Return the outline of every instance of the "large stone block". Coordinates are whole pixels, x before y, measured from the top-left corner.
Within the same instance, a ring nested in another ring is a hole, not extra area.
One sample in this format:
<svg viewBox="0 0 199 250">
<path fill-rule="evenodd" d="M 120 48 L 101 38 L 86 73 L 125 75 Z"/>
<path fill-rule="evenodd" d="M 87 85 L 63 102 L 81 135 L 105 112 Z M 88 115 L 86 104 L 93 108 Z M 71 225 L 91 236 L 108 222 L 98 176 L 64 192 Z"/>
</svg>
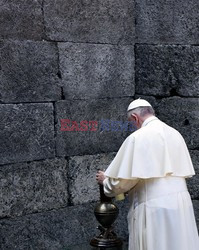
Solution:
<svg viewBox="0 0 199 250">
<path fill-rule="evenodd" d="M 137 45 L 135 53 L 136 61 L 135 77 L 136 87 L 136 93 L 145 95 L 166 96 L 172 96 L 176 95 L 185 96 L 199 96 L 199 64 L 198 60 L 199 56 L 199 46 L 192 46 L 170 45 Z"/>
<path fill-rule="evenodd" d="M 185 140 L 185 141 L 190 149 L 195 149 L 199 147 L 198 127 L 199 121 L 199 99 L 197 98 L 188 98 L 173 97 L 169 98 L 164 98 L 158 101 L 155 108 L 157 115 L 160 119 L 176 129 L 182 134 Z"/>
<path fill-rule="evenodd" d="M 99 201 L 99 187 L 96 181 L 96 174 L 98 169 L 102 170 L 106 169 L 113 159 L 115 155 L 115 153 L 110 153 L 108 154 L 86 155 L 82 156 L 78 156 L 70 157 L 69 160 L 69 188 L 70 196 L 72 204 L 81 204 L 93 201 Z"/>
<path fill-rule="evenodd" d="M 1 0 L 0 7 L 0 39 L 20 39 L 41 40 L 44 36 L 44 24 L 42 14 L 42 0 L 8 0 L 10 1 L 5 0 Z"/>
<path fill-rule="evenodd" d="M 193 164 L 196 174 L 196 175 L 191 178 L 188 178 L 187 180 L 188 188 L 192 198 L 193 199 L 199 200 L 199 151 L 195 150 L 190 150 L 190 152 Z"/>
<path fill-rule="evenodd" d="M 54 124 L 53 109 L 53 105 L 49 103 L 48 104 L 42 103 L 44 104 L 1 104 L 0 107 L 1 118 L 0 125 L 0 136 L 1 140 L 0 147 L 0 164 L 14 163 L 26 161 L 30 161 L 54 157 L 55 153 L 54 136 Z"/>
<path fill-rule="evenodd" d="M 84 204 L 84 206 L 80 206 L 70 207 L 58 210 L 53 210 L 48 212 L 29 215 L 10 220 L 8 219 L 4 219 L 0 221 L 0 241 L 1 249 L 6 249 L 11 250 L 15 249 L 20 250 L 35 249 L 62 250 L 71 245 L 74 245 L 91 240 L 89 239 L 95 235 L 97 223 L 93 213 L 94 204 Z"/>
<path fill-rule="evenodd" d="M 56 132 L 56 148 L 58 156 L 67 156 L 88 154 L 92 154 L 117 151 L 126 137 L 131 133 L 131 127 L 120 126 L 119 123 L 127 122 L 126 111 L 128 106 L 132 99 L 127 97 L 127 98 L 100 99 L 80 100 L 72 100 L 56 102 L 55 108 L 57 116 Z M 68 120 L 68 125 L 61 122 L 62 119 Z M 84 120 L 84 127 L 79 124 Z M 72 130 L 70 132 L 68 128 Z"/>
<path fill-rule="evenodd" d="M 77 99 L 113 97 L 132 96 L 134 95 L 134 46 L 124 46 L 102 45 L 85 44 L 63 43 L 59 43 L 60 63 L 60 67 L 62 75 L 65 98 L 70 99 L 76 98 Z"/>
<path fill-rule="evenodd" d="M 105 1 L 101 0 L 81 0 L 83 1 L 75 0 L 57 0 L 56 2 L 52 0 L 44 1 L 44 8 L 46 32 L 49 39 L 58 41 L 79 42 L 101 43 L 122 44 L 134 44 L 134 1 L 128 0 L 109 0 Z"/>
<path fill-rule="evenodd" d="M 8 219 L 4 219 L 0 221 L 0 242 L 1 248 L 11 250 L 15 249 L 20 250 L 34 249 L 49 250 L 55 250 L 72 249 L 68 246 L 76 245 L 80 245 L 85 242 L 89 243 L 94 236 L 99 235 L 99 230 L 96 230 L 97 222 L 94 215 L 94 208 L 96 204 L 83 204 L 85 205 L 73 206 L 62 209 L 25 216 L 10 220 Z M 120 204 L 119 207 L 122 211 L 119 215 L 118 221 L 115 230 L 118 234 L 118 235 L 125 239 L 127 238 L 127 234 L 126 220 L 121 218 L 125 212 L 123 208 L 124 204 Z M 121 236 L 121 228 L 125 228 L 125 232 Z"/>
<path fill-rule="evenodd" d="M 188 1 L 180 0 L 136 0 L 136 43 L 156 43 L 193 44 L 197 44 L 199 41 L 199 32 L 198 25 L 199 19 L 198 14 L 199 4 L 198 0 L 192 0 Z"/>
<path fill-rule="evenodd" d="M 25 102 L 33 102 L 52 101 L 61 99 L 61 89 L 59 85 L 59 79 L 57 75 L 58 71 L 58 51 L 56 44 L 45 42 L 23 41 L 2 41 L 0 44 L 1 50 L 0 55 L 2 63 L 1 65 L 0 86 L 0 102 L 8 103 Z"/>
<path fill-rule="evenodd" d="M 5 165 L 0 168 L 0 188 L 1 200 L 2 204 L 0 207 L 0 218 L 21 216 L 27 214 L 60 208 L 60 207 L 67 206 L 68 202 L 68 192 L 67 169 L 67 164 L 66 160 L 62 159 L 51 159 L 53 160 L 37 161 L 29 163 L 21 163 L 9 165 Z"/>
<path fill-rule="evenodd" d="M 62 75 L 65 98 L 70 99 L 76 98 L 77 99 L 111 97 L 134 96 L 134 47 L 130 46 L 97 45 L 91 44 L 59 43 L 60 63 L 60 67 Z"/>
</svg>

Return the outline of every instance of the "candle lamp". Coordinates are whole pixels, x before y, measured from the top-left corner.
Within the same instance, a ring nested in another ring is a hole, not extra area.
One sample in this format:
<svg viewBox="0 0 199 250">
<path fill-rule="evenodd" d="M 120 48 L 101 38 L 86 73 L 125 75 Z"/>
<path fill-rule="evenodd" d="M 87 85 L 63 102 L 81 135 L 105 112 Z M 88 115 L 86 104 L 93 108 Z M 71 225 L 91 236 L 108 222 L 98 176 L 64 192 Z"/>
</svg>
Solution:
<svg viewBox="0 0 199 250">
<path fill-rule="evenodd" d="M 100 203 L 96 205 L 95 210 L 94 208 L 94 213 L 97 220 L 100 224 L 97 228 L 100 230 L 100 234 L 92 239 L 90 242 L 90 245 L 97 248 L 98 249 L 122 249 L 122 244 L 123 244 L 121 239 L 117 237 L 116 233 L 113 231 L 113 227 L 112 225 L 116 219 L 119 213 L 119 209 L 117 207 L 113 202 L 112 204 L 112 198 L 108 197 L 104 194 L 103 185 L 99 184 L 100 194 Z"/>
</svg>

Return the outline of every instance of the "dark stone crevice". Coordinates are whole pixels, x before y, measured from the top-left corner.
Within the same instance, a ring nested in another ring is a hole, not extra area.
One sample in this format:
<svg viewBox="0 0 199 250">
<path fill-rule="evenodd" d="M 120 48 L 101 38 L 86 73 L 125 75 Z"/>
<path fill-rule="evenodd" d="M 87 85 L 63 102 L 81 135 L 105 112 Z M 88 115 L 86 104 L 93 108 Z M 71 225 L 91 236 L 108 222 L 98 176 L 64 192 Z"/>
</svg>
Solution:
<svg viewBox="0 0 199 250">
<path fill-rule="evenodd" d="M 70 187 L 73 181 L 73 178 L 70 176 L 69 171 L 69 161 L 70 157 L 65 157 L 66 161 L 67 159 L 68 164 L 67 175 L 66 173 L 67 177 L 67 185 L 68 199 L 68 206 L 74 206 L 74 204 L 72 200 L 71 189 Z"/>
<path fill-rule="evenodd" d="M 192 150 L 199 151 L 199 145 L 198 147 L 192 148 L 190 149 Z"/>
<path fill-rule="evenodd" d="M 185 119 L 183 124 L 186 126 L 190 125 L 190 123 L 188 119 L 187 118 Z"/>
<path fill-rule="evenodd" d="M 141 45 L 148 46 L 169 46 L 167 47 L 176 46 L 182 46 L 186 47 L 193 46 L 197 47 L 199 46 L 199 42 L 198 44 L 196 43 L 197 44 L 192 43 L 194 44 L 181 43 L 177 43 L 173 42 L 173 43 L 166 42 L 162 43 L 157 41 L 158 42 L 153 42 L 155 43 L 151 42 L 147 43 L 148 42 L 135 42 L 135 46 L 139 45 L 143 46 Z"/>
<path fill-rule="evenodd" d="M 104 97 L 98 98 L 94 97 L 80 98 L 69 98 L 71 97 L 67 98 L 69 97 L 66 98 L 64 93 L 63 97 L 61 93 L 62 99 L 63 98 L 62 100 L 75 101 L 82 101 L 97 100 L 105 100 L 118 99 L 133 98 L 134 100 L 134 96 L 133 95 L 129 96 L 125 96 L 111 97 Z M 63 87 L 61 87 L 61 92 L 62 92 Z"/>
<path fill-rule="evenodd" d="M 62 86 L 61 89 L 61 100 L 65 100 L 66 99 L 65 96 L 64 91 Z"/>
<path fill-rule="evenodd" d="M 44 210 L 40 210 L 28 213 L 22 214 L 23 215 L 5 216 L 0 218 L 0 222 L 2 223 L 2 221 L 6 220 L 13 221 L 20 220 L 18 219 L 32 216 L 39 214 L 46 214 L 50 213 L 54 211 L 58 211 L 62 209 L 66 209 L 68 207 L 67 203 L 66 205 L 63 205 L 59 207 L 55 208 L 48 209 Z"/>
<path fill-rule="evenodd" d="M 52 103 L 53 100 L 44 101 L 46 100 L 42 101 L 34 101 L 36 102 L 32 101 L 28 102 L 26 101 L 22 102 L 24 101 L 16 102 L 1 102 L 0 100 L 0 104 L 6 105 L 10 105 L 14 104 L 12 105 L 17 104 L 43 104 Z"/>
<path fill-rule="evenodd" d="M 41 7 L 42 14 L 43 28 L 43 40 L 47 41 L 47 35 L 46 26 L 45 17 L 44 4 L 45 0 L 42 0 Z"/>
<path fill-rule="evenodd" d="M 59 69 L 57 75 L 59 79 L 62 79 L 61 72 Z"/>
<path fill-rule="evenodd" d="M 118 47 L 125 46 L 123 47 L 128 46 L 134 46 L 134 43 L 128 44 L 118 44 L 118 42 L 116 43 L 109 43 L 95 42 L 83 41 L 85 42 L 79 41 L 63 40 L 59 40 L 51 39 L 48 38 L 44 40 L 48 42 L 64 43 L 82 44 L 98 45 L 104 45 L 117 46 L 115 47 L 120 46 Z"/>
<path fill-rule="evenodd" d="M 34 162 L 42 162 L 48 160 L 53 160 L 57 158 L 61 159 L 62 158 L 64 157 L 56 156 L 55 157 L 47 158 L 35 159 L 31 161 L 22 161 L 12 162 L 1 164 L 0 162 L 0 168 L 3 167 L 5 167 L 9 165 L 20 164 L 30 164 Z"/>
<path fill-rule="evenodd" d="M 60 67 L 60 53 L 59 49 L 58 42 L 56 42 L 57 54 L 57 69 L 58 67 L 57 75 L 59 79 L 62 79 L 62 73 Z"/>
<path fill-rule="evenodd" d="M 181 97 L 177 91 L 177 89 L 175 88 L 171 88 L 169 92 L 170 93 L 170 97 L 176 96 L 180 96 Z"/>
<path fill-rule="evenodd" d="M 172 95 L 153 95 L 149 94 L 137 93 L 136 91 L 135 96 L 140 96 L 144 98 L 145 97 L 152 97 L 158 100 L 169 98 L 173 97 L 186 98 L 186 99 L 191 98 L 199 98 L 199 96 L 192 96 L 194 95 L 190 96 L 184 96 L 179 94 L 171 96 Z M 174 93 L 175 91 L 176 90 L 172 91 Z"/>
<path fill-rule="evenodd" d="M 54 125 L 54 146 L 55 158 L 57 156 L 57 152 L 56 141 L 57 133 L 56 128 L 58 121 L 56 111 L 56 107 L 55 102 L 51 102 L 53 103 L 53 111 Z"/>
</svg>

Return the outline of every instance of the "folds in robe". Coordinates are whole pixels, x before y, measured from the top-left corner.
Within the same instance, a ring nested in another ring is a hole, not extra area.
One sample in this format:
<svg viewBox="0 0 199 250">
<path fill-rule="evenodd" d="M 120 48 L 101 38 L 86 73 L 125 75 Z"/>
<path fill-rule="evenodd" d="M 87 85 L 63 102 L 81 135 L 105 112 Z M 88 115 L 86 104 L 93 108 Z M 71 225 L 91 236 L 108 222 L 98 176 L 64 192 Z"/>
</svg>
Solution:
<svg viewBox="0 0 199 250">
<path fill-rule="evenodd" d="M 127 137 L 121 146 L 117 154 L 105 172 L 105 175 L 112 178 L 132 179 L 141 178 L 150 178 L 163 177 L 169 175 L 183 177 L 190 177 L 195 174 L 191 159 L 187 147 L 183 138 L 179 132 L 153 116 L 145 120 L 142 127 Z"/>
</svg>

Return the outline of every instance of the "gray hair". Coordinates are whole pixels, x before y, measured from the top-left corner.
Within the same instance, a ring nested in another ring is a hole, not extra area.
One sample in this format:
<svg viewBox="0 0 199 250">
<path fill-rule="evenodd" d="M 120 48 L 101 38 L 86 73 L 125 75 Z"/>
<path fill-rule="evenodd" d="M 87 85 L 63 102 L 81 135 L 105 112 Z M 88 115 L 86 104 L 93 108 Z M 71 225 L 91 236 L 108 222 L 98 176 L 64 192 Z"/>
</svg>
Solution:
<svg viewBox="0 0 199 250">
<path fill-rule="evenodd" d="M 144 115 L 150 115 L 148 114 L 153 115 L 155 115 L 155 112 L 153 108 L 149 106 L 145 106 L 143 107 L 139 107 L 128 111 L 127 116 L 128 114 L 128 117 L 132 115 L 133 113 L 137 114 L 142 117 L 146 116 Z"/>
</svg>

